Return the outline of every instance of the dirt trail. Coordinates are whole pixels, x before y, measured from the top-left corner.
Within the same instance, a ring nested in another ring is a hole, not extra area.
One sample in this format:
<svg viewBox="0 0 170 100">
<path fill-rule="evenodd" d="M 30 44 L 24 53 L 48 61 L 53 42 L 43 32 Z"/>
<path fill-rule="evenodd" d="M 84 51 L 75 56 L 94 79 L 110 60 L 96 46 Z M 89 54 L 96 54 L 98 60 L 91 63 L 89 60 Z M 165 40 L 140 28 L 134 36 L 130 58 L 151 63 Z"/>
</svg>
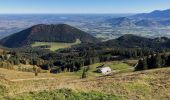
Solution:
<svg viewBox="0 0 170 100">
<path fill-rule="evenodd" d="M 15 79 L 9 80 L 13 82 L 23 81 L 36 80 L 51 80 L 56 78 L 28 78 L 26 79 Z"/>
</svg>

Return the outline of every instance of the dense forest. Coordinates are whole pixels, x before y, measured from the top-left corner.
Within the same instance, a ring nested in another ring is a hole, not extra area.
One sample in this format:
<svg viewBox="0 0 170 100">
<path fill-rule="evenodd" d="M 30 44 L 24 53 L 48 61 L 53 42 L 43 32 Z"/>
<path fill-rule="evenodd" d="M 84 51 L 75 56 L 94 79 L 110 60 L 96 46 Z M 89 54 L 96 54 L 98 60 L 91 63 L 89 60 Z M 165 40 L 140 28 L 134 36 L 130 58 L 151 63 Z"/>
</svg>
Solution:
<svg viewBox="0 0 170 100">
<path fill-rule="evenodd" d="M 7 48 L 8 52 L 3 52 L 1 55 L 1 61 L 7 62 L 4 64 L 3 62 L 2 66 L 10 66 L 10 64 L 14 65 L 23 64 L 28 64 L 35 65 L 45 70 L 49 70 L 53 73 L 59 73 L 63 71 L 73 72 L 80 70 L 83 66 L 87 66 L 96 63 L 110 61 L 118 60 L 133 59 L 140 59 L 138 65 L 135 69 L 136 71 L 140 70 L 149 69 L 156 67 L 168 66 L 168 57 L 163 56 L 159 56 L 159 53 L 169 52 L 170 43 L 170 39 L 165 37 L 158 38 L 152 39 L 133 35 L 129 34 L 128 35 L 124 35 L 116 39 L 111 40 L 103 42 L 99 42 L 99 40 L 88 34 L 80 30 L 65 24 L 61 24 L 57 25 L 37 25 L 10 36 L 1 40 L 1 45 L 9 47 L 19 47 L 17 48 Z M 38 41 L 55 42 L 55 41 L 70 42 L 74 42 L 78 38 L 81 40 L 82 44 L 75 45 L 70 48 L 62 49 L 55 51 L 51 51 L 47 49 L 44 49 L 40 47 L 32 47 L 28 44 Z M 58 37 L 53 40 L 52 37 Z"/>
<path fill-rule="evenodd" d="M 138 59 L 147 57 L 149 55 L 153 55 L 157 53 L 167 52 L 169 50 L 167 49 L 166 49 L 158 51 L 154 51 L 153 49 L 147 48 L 108 48 L 96 46 L 95 48 L 94 44 L 85 44 L 83 45 L 78 45 L 71 48 L 58 50 L 59 51 L 51 52 L 53 51 L 37 48 L 29 48 L 31 47 L 25 48 L 11 49 L 6 55 L 10 54 L 12 55 L 9 60 L 4 58 L 1 60 L 6 60 L 11 64 L 17 65 L 20 63 L 24 64 L 28 63 L 32 65 L 36 65 L 41 68 L 45 70 L 49 70 L 53 73 L 59 73 L 63 71 L 67 71 L 71 72 L 80 70 L 83 66 L 87 66 L 92 64 L 101 62 L 118 60 L 133 59 Z M 140 70 L 140 68 L 139 66 L 142 64 L 139 62 L 138 66 L 137 65 L 136 70 Z M 150 60 L 148 57 L 148 61 Z M 143 59 L 142 62 L 143 64 Z M 163 66 L 165 65 L 160 65 Z"/>
</svg>

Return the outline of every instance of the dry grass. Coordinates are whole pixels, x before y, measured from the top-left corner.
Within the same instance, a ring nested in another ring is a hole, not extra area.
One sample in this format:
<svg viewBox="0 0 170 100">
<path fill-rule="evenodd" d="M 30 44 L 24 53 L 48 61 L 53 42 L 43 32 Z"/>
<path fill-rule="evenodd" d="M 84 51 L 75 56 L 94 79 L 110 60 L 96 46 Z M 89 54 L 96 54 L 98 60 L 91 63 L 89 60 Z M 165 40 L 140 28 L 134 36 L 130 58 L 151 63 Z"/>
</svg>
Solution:
<svg viewBox="0 0 170 100">
<path fill-rule="evenodd" d="M 13 70 L 11 70 L 0 68 L 0 75 L 4 77 L 9 80 L 20 79 L 34 78 L 48 78 L 51 77 L 49 78 L 54 77 L 56 76 L 54 74 L 46 73 L 38 73 L 40 74 L 36 77 L 35 77 L 34 73 L 30 72 L 24 72 Z"/>
<path fill-rule="evenodd" d="M 13 71 L 13 70 L 0 69 L 0 73 L 6 75 L 6 78 L 10 81 L 4 80 L 0 80 L 0 85 L 4 85 L 7 87 L 8 91 L 7 95 L 14 96 L 18 94 L 21 94 L 26 92 L 35 91 L 51 90 L 56 89 L 68 88 L 78 92 L 78 91 L 82 91 L 87 92 L 94 91 L 111 94 L 121 98 L 122 99 L 129 99 L 134 100 L 138 99 L 143 100 L 169 100 L 170 98 L 170 68 L 164 68 L 160 69 L 146 71 L 136 72 L 123 73 L 115 74 L 108 76 L 103 76 L 84 79 L 80 79 L 79 77 L 72 75 L 74 76 L 68 75 L 55 75 L 47 73 L 42 73 L 36 78 L 40 78 L 37 80 L 26 80 L 12 81 L 10 80 L 18 79 L 22 79 L 35 78 L 33 73 Z M 45 79 L 40 79 L 42 78 L 47 78 Z"/>
</svg>

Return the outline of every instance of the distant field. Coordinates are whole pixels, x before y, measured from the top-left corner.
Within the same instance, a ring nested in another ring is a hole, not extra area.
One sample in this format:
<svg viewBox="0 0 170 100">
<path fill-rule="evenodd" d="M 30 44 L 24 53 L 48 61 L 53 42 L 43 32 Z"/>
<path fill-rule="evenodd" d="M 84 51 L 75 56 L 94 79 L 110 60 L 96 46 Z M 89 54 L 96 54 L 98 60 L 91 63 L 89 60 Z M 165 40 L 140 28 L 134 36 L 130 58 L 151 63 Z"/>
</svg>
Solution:
<svg viewBox="0 0 170 100">
<path fill-rule="evenodd" d="M 77 38 L 76 42 L 72 43 L 68 43 L 54 42 L 34 42 L 36 43 L 32 44 L 32 47 L 36 47 L 49 45 L 51 47 L 49 49 L 52 51 L 59 50 L 57 49 L 69 48 L 74 45 L 80 44 L 82 42 L 78 39 Z"/>
</svg>

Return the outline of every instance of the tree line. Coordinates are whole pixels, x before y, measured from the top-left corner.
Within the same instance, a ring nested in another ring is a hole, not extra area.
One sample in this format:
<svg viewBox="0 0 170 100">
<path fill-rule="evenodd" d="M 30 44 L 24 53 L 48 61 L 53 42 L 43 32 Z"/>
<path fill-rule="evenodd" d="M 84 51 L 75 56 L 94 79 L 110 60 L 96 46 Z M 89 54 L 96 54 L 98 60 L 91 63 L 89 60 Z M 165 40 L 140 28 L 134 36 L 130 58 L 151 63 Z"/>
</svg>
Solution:
<svg viewBox="0 0 170 100">
<path fill-rule="evenodd" d="M 144 70 L 158 68 L 169 67 L 170 65 L 170 55 L 157 53 L 157 54 L 150 55 L 146 57 L 140 59 L 138 62 L 137 66 L 135 67 L 135 71 L 139 71 Z"/>
<path fill-rule="evenodd" d="M 128 48 L 122 48 L 106 49 L 102 49 L 86 48 L 82 47 L 84 48 L 68 49 L 66 49 L 59 52 L 55 52 L 47 54 L 48 55 L 41 56 L 42 59 L 48 62 L 47 63 L 47 64 L 42 65 L 41 68 L 49 70 L 50 68 L 51 70 L 51 71 L 56 73 L 64 71 L 67 71 L 72 72 L 80 70 L 83 66 L 87 66 L 92 64 L 101 62 L 118 60 L 129 59 L 135 59 L 149 55 L 154 53 L 154 51 L 150 49 L 146 49 Z"/>
<path fill-rule="evenodd" d="M 157 52 L 164 52 L 162 51 L 154 51 L 153 49 L 147 48 L 118 48 L 94 47 L 90 45 L 80 45 L 82 46 L 71 47 L 73 48 L 64 49 L 53 52 L 47 50 L 36 48 L 29 48 L 31 47 L 25 48 L 21 48 L 14 50 L 16 49 L 11 50 L 11 53 L 12 55 L 8 61 L 12 64 L 17 65 L 21 63 L 24 64 L 28 64 L 35 65 L 45 70 L 50 70 L 51 73 L 59 73 L 64 71 L 73 72 L 80 70 L 83 66 L 87 66 L 92 64 L 101 62 L 118 60 L 129 59 L 138 59 L 142 57 L 142 58 L 146 56 L 155 54 Z M 144 60 L 140 60 L 139 65 L 144 62 L 145 58 Z M 166 52 L 166 50 L 163 51 Z"/>
</svg>

